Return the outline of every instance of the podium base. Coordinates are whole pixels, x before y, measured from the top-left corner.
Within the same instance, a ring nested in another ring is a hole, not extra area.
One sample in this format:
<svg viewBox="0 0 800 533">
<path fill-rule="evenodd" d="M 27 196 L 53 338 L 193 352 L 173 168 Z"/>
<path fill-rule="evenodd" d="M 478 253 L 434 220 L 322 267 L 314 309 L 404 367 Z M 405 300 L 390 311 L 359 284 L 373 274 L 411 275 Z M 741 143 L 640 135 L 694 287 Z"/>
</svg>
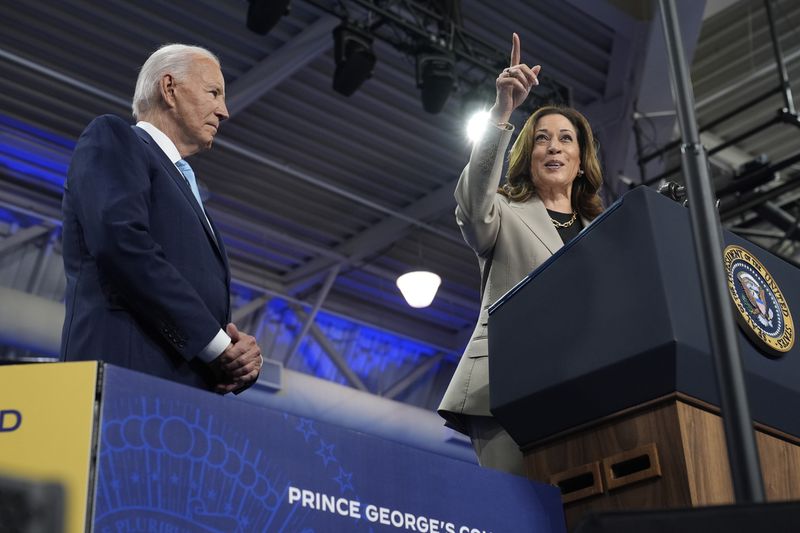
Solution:
<svg viewBox="0 0 800 533">
<path fill-rule="evenodd" d="M 557 485 L 561 488 L 567 525 L 571 530 L 588 512 L 680 508 L 731 504 L 734 500 L 722 421 L 716 408 L 680 393 L 675 393 L 532 444 L 524 449 L 526 473 L 529 478 Z M 771 501 L 800 500 L 800 442 L 797 438 L 764 426 L 756 425 L 756 437 L 767 499 Z"/>
<path fill-rule="evenodd" d="M 575 529 L 575 533 L 678 533 L 795 533 L 800 523 L 800 502 L 790 503 L 772 503 L 655 511 L 589 514 Z"/>
</svg>

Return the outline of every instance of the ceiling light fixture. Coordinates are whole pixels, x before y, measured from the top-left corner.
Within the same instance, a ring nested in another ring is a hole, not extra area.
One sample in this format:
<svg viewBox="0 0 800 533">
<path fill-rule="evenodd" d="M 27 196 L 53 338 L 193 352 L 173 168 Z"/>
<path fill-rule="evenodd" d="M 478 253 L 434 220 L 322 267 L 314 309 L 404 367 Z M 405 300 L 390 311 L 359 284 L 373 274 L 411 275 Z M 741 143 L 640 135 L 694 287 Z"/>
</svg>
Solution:
<svg viewBox="0 0 800 533">
<path fill-rule="evenodd" d="M 397 278 L 396 283 L 399 289 L 409 306 L 416 308 L 421 308 L 428 307 L 432 302 L 436 294 L 441 283 L 441 279 L 439 275 L 425 269 L 424 264 L 422 250 L 422 242 L 420 238 L 417 243 L 419 255 L 417 261 L 418 268 L 413 271 L 407 272 Z"/>
<path fill-rule="evenodd" d="M 441 277 L 430 271 L 419 270 L 406 273 L 397 278 L 396 283 L 398 287 L 409 306 L 416 308 L 424 308 L 429 306 L 432 302 L 436 294 L 441 283 Z"/>
</svg>

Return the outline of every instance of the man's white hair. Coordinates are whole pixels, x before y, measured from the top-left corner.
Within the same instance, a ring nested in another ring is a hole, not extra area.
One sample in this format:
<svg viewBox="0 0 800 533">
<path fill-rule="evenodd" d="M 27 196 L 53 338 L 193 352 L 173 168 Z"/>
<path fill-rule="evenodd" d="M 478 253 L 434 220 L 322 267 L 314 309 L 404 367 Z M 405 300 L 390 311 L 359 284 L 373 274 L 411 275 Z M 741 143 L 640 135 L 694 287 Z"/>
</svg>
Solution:
<svg viewBox="0 0 800 533">
<path fill-rule="evenodd" d="M 167 74 L 171 74 L 175 78 L 179 80 L 187 75 L 191 67 L 193 60 L 200 56 L 206 57 L 213 60 L 219 65 L 219 59 L 210 51 L 202 47 L 179 44 L 168 44 L 162 46 L 151 55 L 142 66 L 136 84 L 132 105 L 132 114 L 137 119 L 141 119 L 159 103 L 159 84 L 162 77 Z"/>
</svg>

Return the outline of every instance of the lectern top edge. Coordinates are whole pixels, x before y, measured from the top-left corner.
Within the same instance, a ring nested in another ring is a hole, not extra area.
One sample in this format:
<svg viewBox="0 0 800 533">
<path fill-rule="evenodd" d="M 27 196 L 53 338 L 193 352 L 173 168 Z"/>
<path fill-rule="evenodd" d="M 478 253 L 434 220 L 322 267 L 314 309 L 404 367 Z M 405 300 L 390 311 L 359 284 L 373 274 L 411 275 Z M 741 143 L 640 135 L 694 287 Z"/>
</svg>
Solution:
<svg viewBox="0 0 800 533">
<path fill-rule="evenodd" d="M 490 315 L 507 301 L 523 287 L 534 279 L 562 256 L 568 250 L 574 246 L 583 239 L 601 222 L 622 205 L 627 194 L 625 195 L 617 200 L 597 217 L 585 228 L 578 235 L 557 251 L 529 274 L 521 280 L 489 307 L 488 311 Z M 637 190 L 645 188 L 640 187 L 632 191 L 628 194 L 635 194 Z"/>
</svg>

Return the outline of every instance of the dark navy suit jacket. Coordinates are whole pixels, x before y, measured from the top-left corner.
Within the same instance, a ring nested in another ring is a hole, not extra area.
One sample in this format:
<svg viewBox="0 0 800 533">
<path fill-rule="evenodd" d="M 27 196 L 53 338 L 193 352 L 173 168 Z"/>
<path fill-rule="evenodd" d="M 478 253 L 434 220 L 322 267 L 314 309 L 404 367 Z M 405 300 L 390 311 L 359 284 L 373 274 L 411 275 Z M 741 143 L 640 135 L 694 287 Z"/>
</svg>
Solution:
<svg viewBox="0 0 800 533">
<path fill-rule="evenodd" d="M 197 355 L 230 320 L 230 270 L 220 236 L 207 221 L 183 176 L 147 133 L 112 115 L 96 117 L 79 138 L 70 165 L 63 198 L 63 255 L 67 281 L 65 299 L 66 313 L 62 336 L 61 355 L 62 360 L 100 360 L 193 386 L 210 389 L 216 383 L 213 374 Z"/>
</svg>

